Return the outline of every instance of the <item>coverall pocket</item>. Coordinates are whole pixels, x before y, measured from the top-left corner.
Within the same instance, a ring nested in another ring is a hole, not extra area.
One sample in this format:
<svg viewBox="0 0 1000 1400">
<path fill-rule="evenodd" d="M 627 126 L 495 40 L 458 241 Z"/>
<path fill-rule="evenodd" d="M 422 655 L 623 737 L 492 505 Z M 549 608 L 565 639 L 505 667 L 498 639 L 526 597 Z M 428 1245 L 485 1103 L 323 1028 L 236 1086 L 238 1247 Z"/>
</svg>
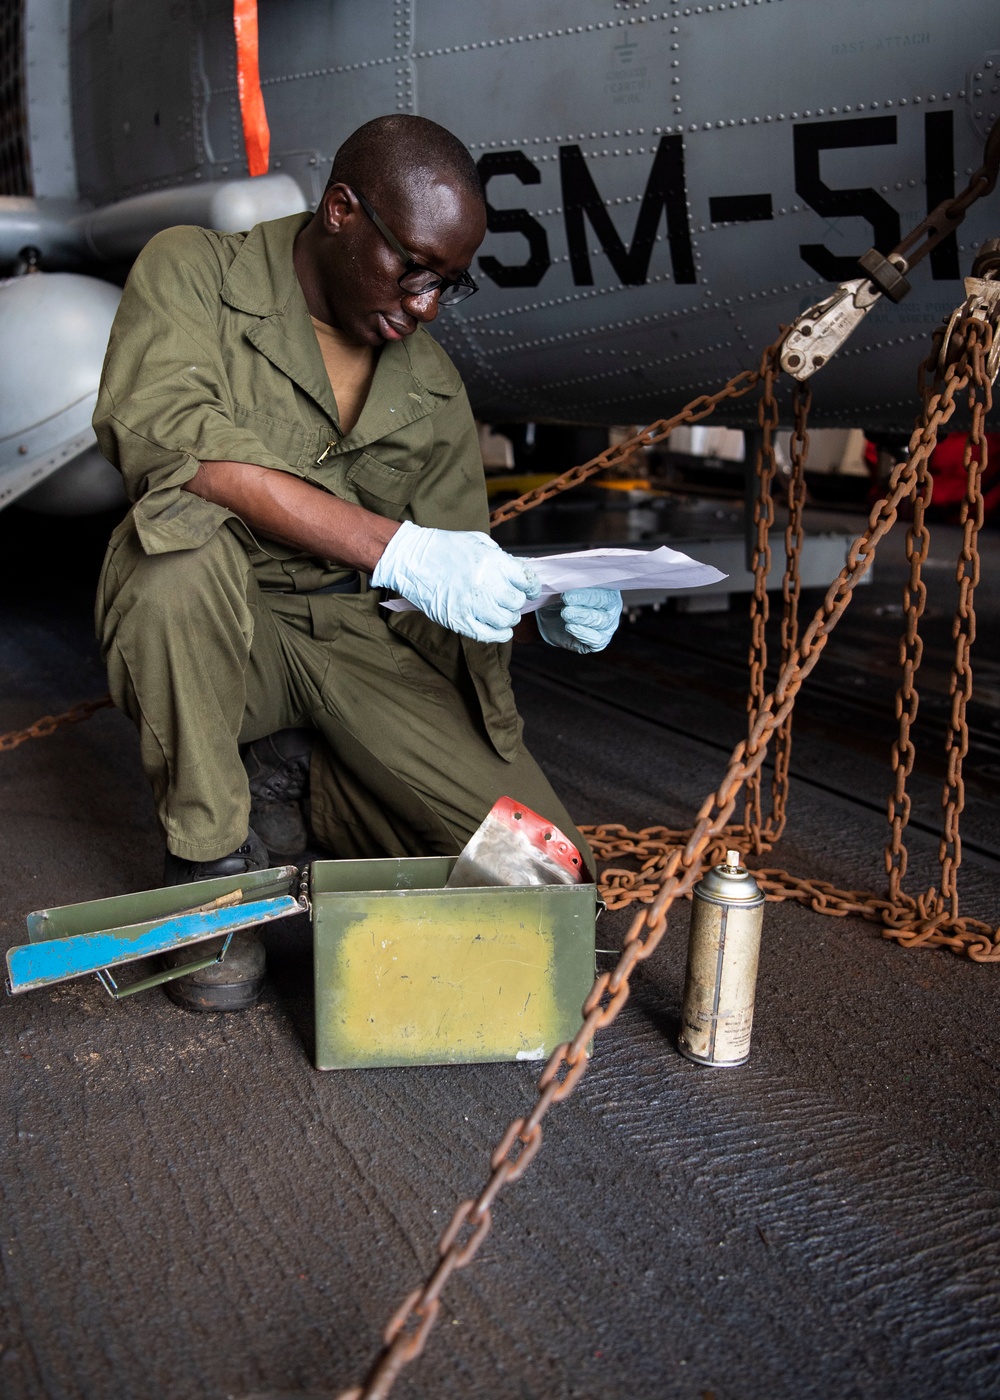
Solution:
<svg viewBox="0 0 1000 1400">
<path fill-rule="evenodd" d="M 284 461 L 297 472 L 303 472 L 313 465 L 315 432 L 309 434 L 301 421 L 291 421 L 234 401 L 234 420 L 237 426 L 252 431 L 268 452 Z"/>
<path fill-rule="evenodd" d="M 363 451 L 347 473 L 347 478 L 361 504 L 388 518 L 401 519 L 405 508 L 409 502 L 420 473 L 422 463 L 418 461 L 404 469 L 379 459 Z"/>
</svg>

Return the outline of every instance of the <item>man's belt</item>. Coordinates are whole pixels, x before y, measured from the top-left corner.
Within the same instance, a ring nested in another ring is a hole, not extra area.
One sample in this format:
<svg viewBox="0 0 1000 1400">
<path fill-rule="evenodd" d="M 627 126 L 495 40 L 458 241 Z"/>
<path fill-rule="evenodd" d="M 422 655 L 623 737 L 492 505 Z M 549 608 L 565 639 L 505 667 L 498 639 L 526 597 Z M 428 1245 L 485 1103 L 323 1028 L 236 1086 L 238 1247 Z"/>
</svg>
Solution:
<svg viewBox="0 0 1000 1400">
<path fill-rule="evenodd" d="M 346 575 L 341 579 L 322 588 L 309 591 L 308 596 L 314 596 L 343 593 L 350 594 L 356 594 L 360 592 L 360 575 L 355 571 Z"/>
</svg>

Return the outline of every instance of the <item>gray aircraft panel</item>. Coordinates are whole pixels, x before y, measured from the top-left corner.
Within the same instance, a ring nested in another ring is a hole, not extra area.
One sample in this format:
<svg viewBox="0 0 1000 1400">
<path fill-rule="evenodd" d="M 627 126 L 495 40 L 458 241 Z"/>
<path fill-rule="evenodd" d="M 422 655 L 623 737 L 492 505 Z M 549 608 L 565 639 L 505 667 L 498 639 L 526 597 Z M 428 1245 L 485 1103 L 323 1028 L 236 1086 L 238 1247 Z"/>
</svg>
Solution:
<svg viewBox="0 0 1000 1400">
<path fill-rule="evenodd" d="M 481 295 L 438 318 L 433 329 L 463 371 L 476 410 L 486 418 L 646 422 L 752 365 L 784 325 L 856 272 L 855 259 L 875 242 L 884 252 L 981 163 L 983 138 L 1000 111 L 1000 13 L 992 0 L 727 0 L 709 5 L 582 0 L 259 0 L 260 70 L 271 135 L 271 171 L 293 179 L 314 208 L 338 143 L 361 122 L 388 111 L 420 112 L 457 132 L 481 167 L 494 224 L 473 267 Z M 106 274 L 108 263 L 133 255 L 150 231 L 151 211 L 128 200 L 158 190 L 155 216 L 168 222 L 191 217 L 187 186 L 221 191 L 238 180 L 261 191 L 259 218 L 299 204 L 276 186 L 267 194 L 246 177 L 231 0 L 25 0 L 30 20 L 29 133 L 38 204 L 0 205 L 0 271 L 12 270 L 27 228 L 41 249 L 43 269 Z M 974 206 L 957 240 L 914 269 L 911 295 L 898 307 L 883 300 L 815 381 L 814 422 L 905 429 L 913 419 L 915 366 L 932 327 L 959 301 L 976 246 L 1000 232 L 1000 193 Z M 73 120 L 57 99 L 38 109 L 37 94 L 64 86 L 70 71 Z M 92 242 L 89 206 L 109 213 L 115 237 Z M 51 198 L 74 194 L 67 152 L 75 155 L 81 208 Z M 753 411 L 747 399 L 719 415 L 744 424 Z M 47 328 L 32 353 L 44 374 Z M 30 405 L 17 405 L 17 431 L 31 422 Z"/>
<path fill-rule="evenodd" d="M 395 48 L 409 45 L 402 37 L 403 24 L 397 23 L 399 6 L 391 0 L 365 0 L 364 4 L 329 3 L 318 5 L 312 0 L 287 0 L 280 4 L 260 4 L 259 13 L 260 78 L 265 87 L 279 80 L 284 83 L 299 77 L 312 82 L 330 77 L 341 80 L 360 65 L 370 77 L 386 66 L 393 73 Z"/>
<path fill-rule="evenodd" d="M 72 126 L 69 116 L 71 95 L 68 35 L 70 0 L 31 0 L 26 8 L 24 33 L 27 86 L 26 101 L 32 187 L 37 198 L 74 198 L 77 192 Z"/>
<path fill-rule="evenodd" d="M 964 74 L 972 14 L 918 0 L 846 0 L 833 4 L 803 4 L 801 0 L 772 0 L 761 6 L 716 5 L 714 14 L 704 7 L 677 6 L 673 41 L 678 44 L 683 105 L 688 122 L 748 117 L 762 107 L 771 113 L 838 108 L 849 102 L 867 107 L 883 89 L 880 100 L 914 97 L 933 71 Z M 771 54 L 773 64 L 762 71 L 761 58 Z"/>
<path fill-rule="evenodd" d="M 697 307 L 697 340 L 691 333 L 691 317 L 686 327 L 680 312 L 649 313 L 648 298 L 643 302 L 641 288 L 629 289 L 631 307 L 618 306 L 615 319 L 624 324 L 607 330 L 590 344 L 575 336 L 559 344 L 559 373 L 551 376 L 552 345 L 542 336 L 542 344 L 533 346 L 530 341 L 486 352 L 480 371 L 487 383 L 493 375 L 527 385 L 537 381 L 538 389 L 528 401 L 535 417 L 543 403 L 558 416 L 599 422 L 605 403 L 632 404 L 637 393 L 644 399 L 656 384 L 696 381 L 699 363 L 711 357 L 713 369 L 722 347 L 733 341 L 732 320 L 722 308 L 709 312 Z M 734 373 L 758 357 L 730 344 L 727 361 Z M 621 421 L 640 421 L 625 410 Z"/>
<path fill-rule="evenodd" d="M 396 110 L 400 92 L 405 89 L 406 75 L 397 71 L 408 64 L 409 32 L 390 0 L 376 0 L 363 4 L 317 5 L 310 0 L 294 0 L 288 4 L 260 7 L 260 71 L 273 144 L 278 149 L 310 146 L 325 183 L 333 153 L 350 132 L 367 119 Z M 301 140 L 304 130 L 311 134 L 308 143 Z"/>
<path fill-rule="evenodd" d="M 686 19 L 674 27 L 686 89 L 684 135 L 693 256 L 700 290 L 732 302 L 743 341 L 758 349 L 827 285 L 798 257 L 798 245 L 827 238 L 830 251 L 843 259 L 856 257 L 872 240 L 872 226 L 858 215 L 830 220 L 811 209 L 797 194 L 793 128 L 800 119 L 822 115 L 807 105 L 814 80 L 789 51 L 787 9 L 742 7 Z M 477 119 L 466 120 L 467 137 L 474 149 L 527 149 L 542 179 L 520 202 L 546 231 L 553 263 L 545 279 L 546 296 L 510 303 L 510 293 L 491 291 L 491 301 L 505 300 L 528 332 L 521 344 L 530 346 L 533 315 L 556 319 L 570 337 L 558 336 L 559 372 L 574 360 L 573 331 L 588 328 L 605 343 L 614 333 L 614 320 L 631 319 L 627 288 L 606 285 L 615 276 L 602 252 L 590 256 L 594 279 L 606 293 L 595 323 L 594 296 L 569 287 L 556 148 L 577 137 L 624 246 L 631 238 L 652 147 L 639 147 L 640 132 L 659 135 L 664 126 L 610 129 L 609 144 L 594 142 L 559 118 L 545 131 L 551 105 L 566 89 L 566 72 L 556 59 L 543 83 L 532 78 L 545 59 L 544 44 L 528 39 L 517 47 L 517 84 L 489 78 L 499 71 L 497 46 L 433 57 L 435 62 L 460 62 L 488 99 L 480 109 L 497 128 L 513 133 L 499 142 L 476 141 Z M 858 148 L 824 150 L 820 158 L 821 175 L 833 189 L 870 183 L 877 192 L 915 191 L 894 206 L 903 231 L 923 217 L 924 110 L 950 90 L 924 78 L 925 53 L 936 33 L 948 68 L 960 82 L 967 39 L 960 26 L 913 27 L 913 5 L 882 9 L 869 37 L 842 40 L 845 20 L 839 6 L 814 28 L 815 10 L 809 11 L 808 52 L 816 56 L 851 42 L 864 47 L 850 58 L 858 86 L 880 97 L 846 105 L 864 117 L 890 103 L 893 144 L 862 148 L 864 178 L 858 176 Z M 773 218 L 764 224 L 734 224 L 712 219 L 710 197 L 760 194 L 762 185 L 771 197 Z M 465 95 L 461 84 L 420 83 L 421 92 L 435 93 L 421 110 L 457 127 Z M 760 55 L 769 29 L 782 64 L 780 101 L 761 82 L 759 66 L 745 62 L 748 37 Z M 627 50 L 616 33 L 604 37 L 606 57 L 638 75 L 652 26 Z M 663 100 L 657 85 L 641 77 L 624 94 L 636 109 L 630 120 L 649 120 Z M 894 364 L 880 374 L 885 356 L 865 377 L 865 407 L 887 403 L 889 381 L 899 376 Z M 957 123 L 955 132 L 958 173 L 979 163 L 978 137 L 967 124 Z M 573 45 L 590 41 L 588 35 L 558 39 L 572 59 L 574 91 L 596 86 Z M 553 383 L 553 369 L 527 351 L 518 378 Z M 653 251 L 646 286 L 671 278 L 662 236 Z M 859 334 L 858 351 L 886 348 L 882 330 L 872 327 Z M 769 269 L 775 283 L 746 292 L 748 269 Z M 505 234 L 484 249 L 503 259 L 519 235 Z M 552 390 L 538 411 L 565 412 L 565 397 Z M 459 353 L 469 334 L 457 336 L 442 324 L 439 335 Z M 650 390 L 678 389 L 676 382 L 649 375 Z M 517 125 L 509 115 L 514 95 L 521 97 Z M 707 24 L 715 25 L 710 41 L 695 47 Z M 590 407 L 611 413 L 616 402 L 609 398 Z M 517 181 L 506 175 L 494 187 L 506 191 Z M 708 342 L 708 326 L 698 322 L 698 342 Z M 892 340 L 906 346 L 910 334 L 900 330 Z M 634 392 L 621 401 L 620 417 L 628 403 L 636 407 Z M 849 393 L 858 398 L 853 374 L 847 376 Z M 669 290 L 675 309 L 682 288 Z M 478 346 L 489 363 L 497 352 Z M 727 339 L 715 342 L 723 351 L 733 348 Z M 533 124 L 535 137 L 519 134 Z M 839 76 L 840 91 L 852 91 Z"/>
<path fill-rule="evenodd" d="M 439 55 L 420 47 L 417 59 L 421 113 L 463 132 L 463 139 L 477 155 L 488 149 L 526 148 L 545 173 L 554 174 L 558 184 L 558 170 L 545 172 L 545 164 L 558 166 L 558 144 L 581 126 L 585 109 L 593 102 L 592 85 L 600 82 L 600 59 L 589 36 L 570 35 L 555 42 L 531 42 L 492 48 L 482 41 L 467 51 L 453 46 L 451 53 Z M 587 94 L 574 113 L 566 98 L 571 91 Z"/>
<path fill-rule="evenodd" d="M 202 127 L 205 132 L 212 178 L 222 178 L 231 173 L 245 174 L 246 168 L 237 85 L 237 73 L 235 47 L 230 35 L 231 17 L 226 7 L 213 3 L 206 5 L 208 15 L 203 27 L 203 68 L 208 80 L 202 95 Z M 275 147 L 275 155 L 280 149 L 280 145 Z"/>
<path fill-rule="evenodd" d="M 81 194 L 102 203 L 112 198 L 122 198 L 143 186 L 193 171 L 195 158 L 190 119 L 189 35 L 186 22 L 169 16 L 169 6 L 143 14 L 143 7 L 118 6 L 111 10 L 104 4 L 74 5 L 74 99 Z M 158 81 L 147 65 L 155 54 L 156 73 L 177 75 L 171 84 Z M 139 54 L 150 55 L 144 63 L 137 60 Z"/>
<path fill-rule="evenodd" d="M 584 27 L 597 21 L 614 23 L 624 16 L 609 3 L 598 7 L 582 5 L 576 0 L 547 0 L 543 5 L 531 0 L 487 0 L 483 3 L 459 5 L 403 0 L 401 7 L 415 13 L 417 24 L 418 52 L 440 48 L 460 48 L 465 45 L 480 44 L 522 38 L 522 44 L 533 41 L 539 36 L 553 37 L 557 29 L 564 32 L 575 30 L 583 21 Z M 658 13 L 666 5 L 649 6 Z"/>
<path fill-rule="evenodd" d="M 1000 48 L 989 47 L 976 58 L 967 76 L 966 85 L 968 90 L 967 111 L 968 120 L 979 138 L 984 142 L 992 125 L 1000 116 Z M 996 43 L 995 27 L 989 36 L 990 42 Z"/>
</svg>

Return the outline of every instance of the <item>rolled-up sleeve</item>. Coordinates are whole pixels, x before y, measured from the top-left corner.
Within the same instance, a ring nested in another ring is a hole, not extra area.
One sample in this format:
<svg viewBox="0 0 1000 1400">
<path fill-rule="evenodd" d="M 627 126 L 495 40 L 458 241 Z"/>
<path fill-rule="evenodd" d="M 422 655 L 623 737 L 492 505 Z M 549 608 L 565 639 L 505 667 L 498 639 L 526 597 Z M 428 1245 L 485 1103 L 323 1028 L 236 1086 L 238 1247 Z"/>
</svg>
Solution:
<svg viewBox="0 0 1000 1400">
<path fill-rule="evenodd" d="M 134 510 L 136 530 L 147 554 L 199 547 L 210 538 L 232 513 L 182 488 L 195 476 L 201 461 L 232 459 L 288 472 L 290 465 L 270 452 L 254 433 L 237 425 L 220 336 L 221 290 L 225 270 L 208 233 L 193 227 L 178 227 L 157 235 L 142 252 L 129 277 L 111 333 L 93 423 L 102 452 L 121 473 Z"/>
</svg>

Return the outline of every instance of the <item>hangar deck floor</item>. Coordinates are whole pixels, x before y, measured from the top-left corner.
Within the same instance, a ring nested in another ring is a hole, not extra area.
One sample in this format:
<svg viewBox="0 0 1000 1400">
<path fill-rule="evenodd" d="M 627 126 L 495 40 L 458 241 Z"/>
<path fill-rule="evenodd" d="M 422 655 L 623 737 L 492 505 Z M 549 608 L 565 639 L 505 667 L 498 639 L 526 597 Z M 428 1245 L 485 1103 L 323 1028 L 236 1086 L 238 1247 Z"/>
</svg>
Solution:
<svg viewBox="0 0 1000 1400">
<path fill-rule="evenodd" d="M 995 1171 L 1000 1135 L 995 1008 L 1000 972 L 941 951 L 903 952 L 863 922 L 768 905 L 752 1059 L 745 1069 L 712 1072 L 684 1061 L 674 1050 L 688 910 L 681 907 L 575 1095 L 548 1117 L 543 1154 L 495 1208 L 495 1229 L 472 1267 L 448 1286 L 441 1325 L 393 1394 L 403 1397 L 622 1397 L 655 1400 L 973 1400 L 1000 1395 L 1000 1196 Z M 309 932 L 301 920 L 269 931 L 271 971 L 262 1004 L 242 1016 L 190 1016 L 157 992 L 114 1006 L 93 979 L 4 1002 L 0 1014 L 3 1060 L 0 1393 L 18 1400 L 189 1400 L 281 1392 L 331 1396 L 363 1375 L 385 1320 L 428 1268 L 443 1221 L 484 1180 L 488 1151 L 509 1119 L 525 1110 L 538 1068 L 527 1064 L 319 1074 L 308 1063 L 311 1000 Z M 682 616 L 645 614 L 600 658 L 579 658 L 530 647 L 517 661 L 517 683 L 530 741 L 579 821 L 688 824 L 741 731 L 745 624 L 736 616 Z M 0 756 L 2 935 L 20 943 L 27 910 L 155 884 L 162 854 L 131 731 L 123 716 L 106 710 L 87 723 Z M 803 698 L 794 753 L 790 830 L 774 861 L 851 887 L 879 885 L 902 556 L 899 537 L 883 545 L 873 586 L 858 595 Z M 106 522 L 48 522 L 11 511 L 0 517 L 2 731 L 104 690 L 89 631 L 90 595 Z M 963 888 L 969 912 L 997 919 L 1000 725 L 1000 536 L 985 537 Z M 932 876 L 943 712 L 954 530 L 937 530 L 927 577 L 931 591 L 911 865 L 914 889 Z M 629 917 L 604 917 L 598 943 L 613 948 Z"/>
</svg>

